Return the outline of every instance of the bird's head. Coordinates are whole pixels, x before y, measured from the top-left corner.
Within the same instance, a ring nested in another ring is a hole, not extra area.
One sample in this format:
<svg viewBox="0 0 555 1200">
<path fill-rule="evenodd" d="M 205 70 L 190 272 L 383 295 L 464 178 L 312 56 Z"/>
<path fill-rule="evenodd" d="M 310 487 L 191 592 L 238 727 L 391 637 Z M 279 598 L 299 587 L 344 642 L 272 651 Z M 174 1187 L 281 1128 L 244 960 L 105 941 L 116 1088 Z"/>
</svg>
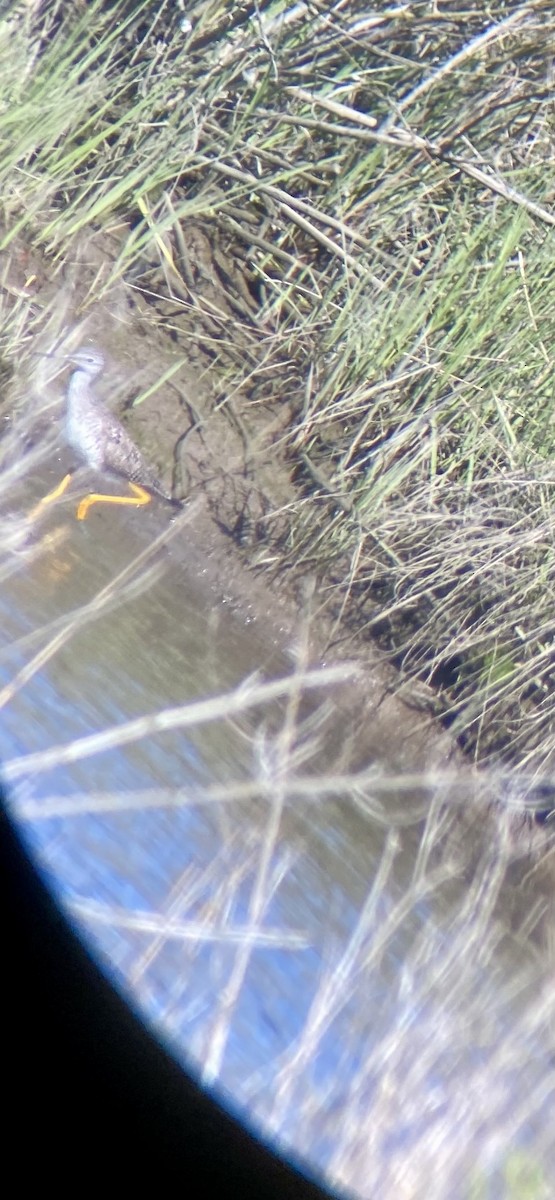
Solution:
<svg viewBox="0 0 555 1200">
<path fill-rule="evenodd" d="M 73 363 L 81 370 L 87 373 L 92 380 L 96 377 L 103 371 L 105 361 L 101 352 L 96 347 L 83 347 L 66 356 L 67 361 Z"/>
</svg>

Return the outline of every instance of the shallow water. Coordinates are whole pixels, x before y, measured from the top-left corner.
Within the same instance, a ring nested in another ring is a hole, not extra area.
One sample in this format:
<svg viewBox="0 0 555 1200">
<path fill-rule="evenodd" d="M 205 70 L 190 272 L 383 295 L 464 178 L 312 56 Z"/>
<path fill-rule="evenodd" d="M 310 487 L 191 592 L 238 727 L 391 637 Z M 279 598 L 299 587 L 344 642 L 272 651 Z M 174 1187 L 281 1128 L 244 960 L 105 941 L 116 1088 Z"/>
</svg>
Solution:
<svg viewBox="0 0 555 1200">
<path fill-rule="evenodd" d="M 393 833 L 385 809 L 372 811 L 353 795 L 321 795 L 317 779 L 336 768 L 342 717 L 324 712 L 308 694 L 295 716 L 293 741 L 287 726 L 292 710 L 283 699 L 191 726 L 149 731 L 103 751 L 86 742 L 68 752 L 72 742 L 169 708 L 232 692 L 255 674 L 261 683 L 292 674 L 289 640 L 218 589 L 217 570 L 205 571 L 192 526 L 168 523 L 166 510 L 97 509 L 81 524 L 67 502 L 43 519 L 43 529 L 61 533 L 35 562 L 21 565 L 4 583 L 1 601 L 0 688 L 9 688 L 40 649 L 51 643 L 51 654 L 4 699 L 0 745 L 15 814 L 47 878 L 112 977 L 179 1055 L 191 1056 L 254 1120 L 276 1133 L 293 1152 L 349 1181 L 337 1154 L 338 1131 L 365 1158 L 353 1131 L 376 1104 L 387 1113 L 382 1081 L 399 1057 L 392 1080 L 412 1079 L 419 1111 L 388 1118 L 376 1162 L 421 1146 L 422 1132 L 452 1105 L 456 1079 L 469 1075 L 483 1090 L 500 1043 L 529 1010 L 528 969 L 535 955 L 521 936 L 498 930 L 488 918 L 499 899 L 485 869 L 480 906 L 464 915 L 469 882 L 454 861 L 424 862 L 415 796 L 389 797 L 391 811 L 406 813 L 406 828 Z M 529 1029 L 525 1068 L 530 1095 L 543 1079 L 540 1049 L 545 1031 L 540 1014 Z M 546 1126 L 545 1105 L 521 1120 L 511 1144 L 537 1150 Z M 476 965 L 458 989 L 460 947 L 474 955 Z M 499 1081 L 524 1078 L 521 1061 L 495 1068 Z M 131 567 L 158 536 L 169 530 L 169 539 L 138 569 Z M 291 774 L 315 779 L 311 796 L 296 793 Z M 495 984 L 496 1020 L 480 1026 Z M 358 1187 L 372 1176 L 365 1164 Z M 234 799 L 229 789 L 250 784 Z M 438 1055 L 425 1060 L 436 1038 Z"/>
</svg>

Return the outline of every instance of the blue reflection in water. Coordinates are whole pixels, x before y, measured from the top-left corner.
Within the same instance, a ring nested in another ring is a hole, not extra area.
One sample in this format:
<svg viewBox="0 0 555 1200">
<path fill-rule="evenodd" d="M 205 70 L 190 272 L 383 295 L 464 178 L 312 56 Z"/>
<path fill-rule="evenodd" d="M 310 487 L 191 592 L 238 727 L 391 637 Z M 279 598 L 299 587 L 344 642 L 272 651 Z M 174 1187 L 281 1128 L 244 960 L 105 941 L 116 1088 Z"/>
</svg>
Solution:
<svg viewBox="0 0 555 1200">
<path fill-rule="evenodd" d="M 418 933 L 428 925 L 438 957 L 451 932 L 437 920 L 439 900 L 416 904 L 399 925 L 373 969 L 327 995 L 327 1008 L 318 1027 L 318 1005 L 352 935 L 382 855 L 385 833 L 347 806 L 329 803 L 286 807 L 271 858 L 258 929 L 276 934 L 274 944 L 259 944 L 255 934 L 241 973 L 241 932 L 251 927 L 256 881 L 268 834 L 270 807 L 265 795 L 252 802 L 118 810 L 116 801 L 151 788 L 182 789 L 255 777 L 258 769 L 252 738 L 258 717 L 237 727 L 225 723 L 169 733 L 42 774 L 16 789 L 13 806 L 23 811 L 25 800 L 112 793 L 114 811 L 25 821 L 22 828 L 50 883 L 113 977 L 145 1015 L 174 1040 L 175 1052 L 202 1065 L 209 1061 L 217 1032 L 223 1037 L 218 1082 L 258 1120 L 272 1119 L 280 1070 L 292 1062 L 308 1030 L 314 1029 L 314 1047 L 290 1089 L 290 1103 L 280 1115 L 280 1132 L 298 1150 L 309 1145 L 311 1158 L 322 1166 L 331 1160 L 343 1111 L 359 1109 L 361 1122 L 374 1101 L 379 1080 L 368 1073 L 358 1093 L 354 1084 L 362 1067 L 392 1030 L 424 1050 L 436 1036 L 441 1009 L 431 997 L 427 1007 L 404 993 L 404 972 Z M 214 627 L 209 606 L 199 594 L 188 595 L 181 580 L 178 590 L 161 587 L 83 630 L 16 695 L 1 715 L 0 752 L 4 759 L 61 744 L 158 709 L 231 688 L 271 657 L 259 640 L 228 613 Z M 420 1095 L 420 1110 L 410 1110 L 384 1138 L 390 1153 L 418 1138 L 422 1124 L 443 1116 L 454 1070 L 473 1072 L 472 1051 L 456 1021 Z M 13 604 L 6 593 L 0 618 L 6 649 L 1 683 L 11 678 L 30 656 L 13 645 L 41 614 L 40 594 L 30 579 Z M 365 936 L 369 947 L 411 875 L 415 845 L 408 833 L 394 886 L 383 894 Z M 477 1026 L 489 1000 L 489 965 L 472 1010 Z M 289 856 L 281 877 L 277 865 L 281 855 Z M 499 1022 L 510 1025 L 510 1003 Z M 489 1038 L 494 1047 L 502 1037 L 502 1028 Z M 302 945 L 288 943 L 297 934 Z"/>
</svg>

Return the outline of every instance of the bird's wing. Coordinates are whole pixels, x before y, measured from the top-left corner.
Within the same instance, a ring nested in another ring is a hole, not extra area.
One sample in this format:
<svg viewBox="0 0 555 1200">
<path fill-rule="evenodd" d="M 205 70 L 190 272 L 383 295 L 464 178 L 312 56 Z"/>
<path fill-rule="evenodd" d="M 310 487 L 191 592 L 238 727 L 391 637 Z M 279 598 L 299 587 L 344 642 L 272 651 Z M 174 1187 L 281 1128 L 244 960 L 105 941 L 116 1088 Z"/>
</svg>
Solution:
<svg viewBox="0 0 555 1200">
<path fill-rule="evenodd" d="M 102 414 L 103 439 L 104 443 L 103 455 L 106 469 L 157 492 L 164 496 L 166 493 L 154 474 L 150 469 L 143 456 L 120 421 L 107 407 Z"/>
</svg>

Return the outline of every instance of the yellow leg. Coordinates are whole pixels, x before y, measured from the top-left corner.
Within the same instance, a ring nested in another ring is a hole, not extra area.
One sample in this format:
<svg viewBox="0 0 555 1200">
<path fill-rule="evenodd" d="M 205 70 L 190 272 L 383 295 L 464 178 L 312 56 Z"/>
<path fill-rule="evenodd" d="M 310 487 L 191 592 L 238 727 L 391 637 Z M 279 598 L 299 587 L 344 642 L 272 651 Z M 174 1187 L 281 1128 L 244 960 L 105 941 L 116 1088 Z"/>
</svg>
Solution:
<svg viewBox="0 0 555 1200">
<path fill-rule="evenodd" d="M 72 478 L 72 473 L 68 473 L 64 477 L 55 489 L 54 489 L 44 497 L 40 501 L 29 513 L 29 519 L 33 520 L 37 518 L 45 507 L 50 503 L 58 498 L 67 490 Z"/>
<path fill-rule="evenodd" d="M 149 503 L 152 498 L 149 492 L 145 489 L 133 483 L 129 483 L 129 486 L 135 494 L 134 496 L 118 496 L 95 493 L 90 493 L 79 503 L 76 514 L 78 520 L 84 520 L 91 506 L 96 503 L 105 503 L 119 505 L 129 505 L 137 507 L 143 506 Z"/>
</svg>

